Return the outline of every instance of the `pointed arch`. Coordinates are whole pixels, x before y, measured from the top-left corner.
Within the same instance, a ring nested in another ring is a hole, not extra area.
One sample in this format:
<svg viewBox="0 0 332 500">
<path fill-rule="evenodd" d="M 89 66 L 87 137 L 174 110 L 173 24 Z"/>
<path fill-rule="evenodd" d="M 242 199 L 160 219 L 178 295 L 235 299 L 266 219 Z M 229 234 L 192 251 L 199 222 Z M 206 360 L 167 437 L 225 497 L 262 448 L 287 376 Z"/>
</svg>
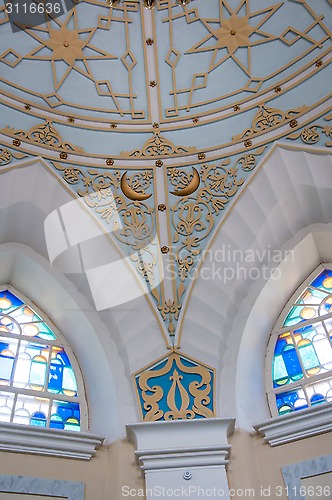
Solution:
<svg viewBox="0 0 332 500">
<path fill-rule="evenodd" d="M 320 265 L 295 292 L 283 310 L 272 332 L 269 342 L 266 360 L 266 372 L 268 376 L 266 381 L 268 398 L 272 416 L 282 415 L 332 401 L 332 265 Z"/>
<path fill-rule="evenodd" d="M 79 366 L 70 347 L 56 327 L 36 305 L 21 293 L 9 285 L 0 286 L 0 421 L 16 424 L 22 424 L 63 430 L 80 431 L 88 431 L 87 407 L 83 382 Z"/>
</svg>

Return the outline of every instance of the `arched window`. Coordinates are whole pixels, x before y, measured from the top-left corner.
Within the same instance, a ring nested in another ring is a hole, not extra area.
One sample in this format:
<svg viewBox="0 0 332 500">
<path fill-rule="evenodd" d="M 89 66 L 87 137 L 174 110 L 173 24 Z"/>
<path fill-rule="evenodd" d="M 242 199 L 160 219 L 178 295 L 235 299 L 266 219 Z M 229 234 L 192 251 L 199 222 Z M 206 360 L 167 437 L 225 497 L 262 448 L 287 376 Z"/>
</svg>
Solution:
<svg viewBox="0 0 332 500">
<path fill-rule="evenodd" d="M 286 306 L 275 327 L 269 342 L 267 357 L 269 379 L 268 384 L 268 397 L 271 410 L 273 416 L 283 415 L 295 411 L 332 401 L 332 268 L 321 266 L 296 292 Z"/>
<path fill-rule="evenodd" d="M 75 431 L 87 430 L 86 419 L 86 408 L 83 385 L 79 369 L 75 359 L 68 345 L 62 340 L 59 333 L 33 304 L 10 287 L 0 288 L 0 422 L 12 423 Z"/>
</svg>

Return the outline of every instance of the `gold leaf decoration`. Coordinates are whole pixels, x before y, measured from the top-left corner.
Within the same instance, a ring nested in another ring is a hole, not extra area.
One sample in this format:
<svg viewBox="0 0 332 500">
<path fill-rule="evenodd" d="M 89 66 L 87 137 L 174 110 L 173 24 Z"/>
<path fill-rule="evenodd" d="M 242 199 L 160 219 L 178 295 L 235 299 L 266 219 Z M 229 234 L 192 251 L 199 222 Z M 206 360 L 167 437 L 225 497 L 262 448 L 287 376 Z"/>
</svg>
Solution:
<svg viewBox="0 0 332 500">
<path fill-rule="evenodd" d="M 216 218 L 228 203 L 230 198 L 234 196 L 239 188 L 244 182 L 244 178 L 238 178 L 238 170 L 236 166 L 228 167 L 231 159 L 227 159 L 218 164 L 205 164 L 201 167 L 200 176 L 202 181 L 201 186 L 194 194 L 181 198 L 172 208 L 173 243 L 177 244 L 175 256 L 179 277 L 182 283 L 187 279 L 195 263 L 195 258 L 201 253 L 203 241 L 211 234 L 214 227 Z M 193 174 L 174 168 L 169 168 L 168 173 L 171 185 L 182 188 L 190 184 Z M 177 293 L 183 295 L 184 290 L 180 289 Z"/>
<path fill-rule="evenodd" d="M 321 133 L 325 134 L 328 138 L 332 139 L 332 126 L 329 125 L 313 124 L 299 132 L 295 132 L 289 135 L 288 135 L 287 139 L 295 140 L 296 139 L 301 138 L 302 142 L 311 145 L 317 144 L 321 138 Z M 325 143 L 325 147 L 332 147 L 332 141 L 328 139 Z M 324 118 L 325 121 L 332 121 L 332 115 L 329 115 Z"/>
<path fill-rule="evenodd" d="M 9 149 L 2 149 L 1 147 L 0 152 L 0 166 L 2 166 L 6 165 L 10 163 L 12 159 L 12 155 L 10 151 L 7 150 Z"/>
<path fill-rule="evenodd" d="M 183 146 L 175 146 L 172 142 L 168 140 L 164 137 L 160 135 L 160 132 L 156 131 L 152 138 L 148 139 L 143 146 L 141 150 L 140 149 L 129 152 L 121 152 L 120 157 L 148 157 L 167 156 L 176 155 L 184 153 L 196 153 L 197 151 L 196 147 L 191 147 L 187 148 Z"/>
<path fill-rule="evenodd" d="M 264 104 L 259 107 L 259 110 L 256 114 L 253 120 L 251 128 L 246 129 L 243 133 L 233 136 L 233 140 L 239 140 L 245 138 L 251 137 L 270 128 L 274 128 L 300 114 L 304 113 L 309 108 L 306 106 L 302 106 L 293 110 L 288 110 L 286 113 L 281 110 L 277 108 L 268 108 Z"/>
<path fill-rule="evenodd" d="M 45 123 L 39 124 L 34 126 L 27 132 L 23 130 L 16 130 L 7 126 L 1 130 L 2 133 L 11 137 L 18 137 L 22 139 L 26 140 L 30 142 L 37 143 L 38 145 L 50 147 L 59 150 L 71 151 L 76 152 L 84 152 L 82 148 L 75 146 L 68 142 L 65 142 L 60 134 L 54 127 L 51 121 L 47 120 L 46 119 Z"/>
<path fill-rule="evenodd" d="M 175 327 L 173 323 L 173 319 L 177 321 L 179 317 L 179 315 L 181 308 L 181 304 L 178 303 L 170 300 L 168 301 L 163 303 L 162 305 L 158 306 L 158 308 L 164 321 L 168 320 L 169 324 L 168 327 L 168 331 L 171 336 L 174 336 L 175 331 Z"/>
<path fill-rule="evenodd" d="M 153 243 L 155 236 L 155 226 L 154 207 L 146 203 L 128 200 L 121 191 L 121 173 L 117 170 L 99 171 L 95 169 L 88 169 L 66 166 L 54 161 L 55 168 L 62 173 L 64 180 L 71 185 L 75 185 L 77 194 L 84 199 L 87 206 L 101 221 L 105 226 L 106 230 L 116 241 L 121 252 L 125 256 L 129 255 L 138 272 L 152 289 L 155 283 L 155 270 L 157 262 L 156 252 L 151 252 L 151 245 L 157 245 Z M 153 179 L 153 172 L 145 170 L 146 171 L 135 171 L 133 175 L 128 177 L 129 182 L 138 190 L 151 190 Z M 153 295 L 159 303 L 159 292 L 155 289 Z"/>
</svg>

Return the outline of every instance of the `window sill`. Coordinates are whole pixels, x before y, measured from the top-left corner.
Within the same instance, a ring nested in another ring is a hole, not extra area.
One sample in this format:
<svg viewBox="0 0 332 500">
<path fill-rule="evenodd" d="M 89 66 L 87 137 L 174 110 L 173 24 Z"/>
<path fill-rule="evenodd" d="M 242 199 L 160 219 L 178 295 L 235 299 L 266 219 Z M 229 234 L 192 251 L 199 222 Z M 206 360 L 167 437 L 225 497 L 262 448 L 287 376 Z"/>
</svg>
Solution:
<svg viewBox="0 0 332 500">
<path fill-rule="evenodd" d="M 20 453 L 25 453 L 78 459 L 85 460 L 90 460 L 95 454 L 97 449 L 102 443 L 104 439 L 102 437 L 87 433 L 68 431 L 59 431 L 54 429 L 50 429 L 0 422 L 0 451 L 6 451 Z"/>
<path fill-rule="evenodd" d="M 309 437 L 332 431 L 332 402 L 320 405 L 288 414 L 284 416 L 277 417 L 259 424 L 252 426 L 272 447 L 292 442 Z"/>
</svg>

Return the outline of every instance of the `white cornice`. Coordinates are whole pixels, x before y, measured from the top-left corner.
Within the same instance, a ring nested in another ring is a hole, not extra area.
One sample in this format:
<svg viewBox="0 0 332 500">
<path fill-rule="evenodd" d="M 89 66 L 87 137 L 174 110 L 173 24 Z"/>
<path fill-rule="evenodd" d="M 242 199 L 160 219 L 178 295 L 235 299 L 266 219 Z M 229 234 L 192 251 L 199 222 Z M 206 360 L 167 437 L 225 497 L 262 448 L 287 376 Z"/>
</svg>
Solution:
<svg viewBox="0 0 332 500">
<path fill-rule="evenodd" d="M 307 409 L 292 413 L 269 420 L 254 426 L 254 429 L 258 431 L 264 439 L 267 442 L 273 447 L 320 434 L 332 431 L 332 402 L 326 404 L 318 405 Z"/>
<path fill-rule="evenodd" d="M 51 429 L 14 424 L 0 422 L 0 451 L 4 451 L 52 456 L 88 460 L 95 455 L 97 449 L 102 443 L 104 438 L 93 434 Z"/>
<path fill-rule="evenodd" d="M 230 446 L 227 439 L 234 431 L 234 419 L 199 419 L 195 420 L 185 420 L 141 423 L 137 424 L 127 425 L 127 431 L 128 439 L 136 445 L 136 457 L 142 470 L 155 470 L 188 467 L 215 466 L 227 465 Z"/>
</svg>

